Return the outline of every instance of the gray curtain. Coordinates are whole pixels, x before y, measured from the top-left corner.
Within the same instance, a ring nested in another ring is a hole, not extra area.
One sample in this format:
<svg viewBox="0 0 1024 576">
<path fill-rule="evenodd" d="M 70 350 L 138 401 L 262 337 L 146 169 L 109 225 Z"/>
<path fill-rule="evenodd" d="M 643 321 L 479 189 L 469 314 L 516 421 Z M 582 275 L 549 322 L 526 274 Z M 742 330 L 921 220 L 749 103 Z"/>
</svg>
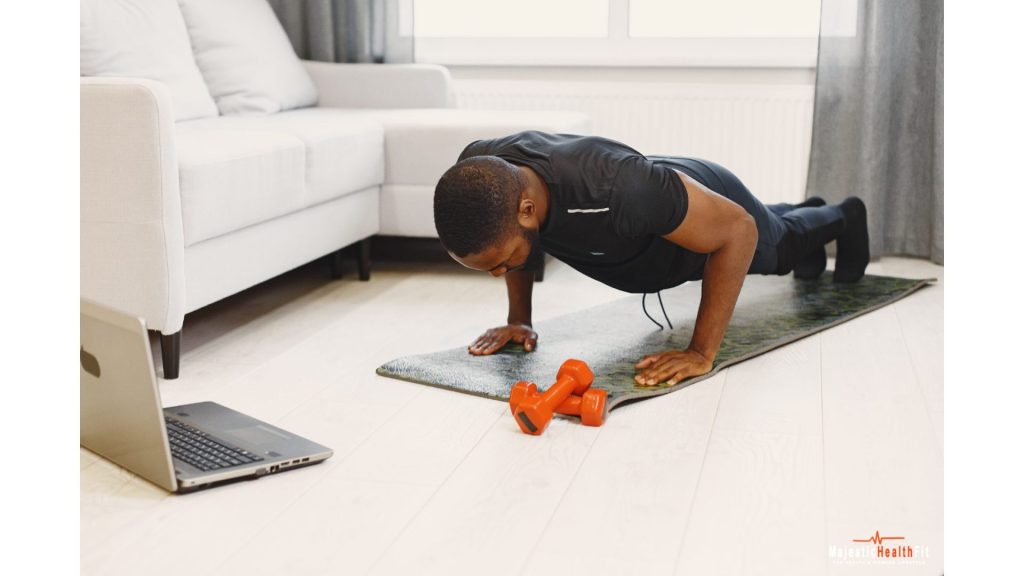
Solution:
<svg viewBox="0 0 1024 576">
<path fill-rule="evenodd" d="M 297 54 L 301 59 L 332 62 L 367 63 L 413 62 L 413 41 L 411 33 L 399 29 L 399 3 L 404 0 L 268 0 L 290 39 Z"/>
<path fill-rule="evenodd" d="M 924 257 L 941 264 L 943 256 L 943 0 L 822 0 L 822 29 L 819 41 L 813 131 L 807 189 L 808 195 L 818 195 L 833 203 L 853 194 L 862 198 L 868 207 L 872 259 L 888 254 Z M 834 26 L 855 4 L 857 12 L 855 29 Z"/>
</svg>

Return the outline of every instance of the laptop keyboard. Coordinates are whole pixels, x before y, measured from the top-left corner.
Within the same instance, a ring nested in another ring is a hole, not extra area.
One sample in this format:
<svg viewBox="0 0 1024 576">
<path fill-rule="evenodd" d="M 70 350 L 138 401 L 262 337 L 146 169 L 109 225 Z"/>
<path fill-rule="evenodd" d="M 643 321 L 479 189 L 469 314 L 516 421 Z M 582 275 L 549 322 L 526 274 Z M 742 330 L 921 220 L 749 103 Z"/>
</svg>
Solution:
<svg viewBox="0 0 1024 576">
<path fill-rule="evenodd" d="M 176 458 L 204 471 L 216 470 L 254 462 L 263 461 L 262 457 L 242 449 L 223 444 L 205 433 L 182 422 L 169 417 L 165 417 L 172 455 Z"/>
</svg>

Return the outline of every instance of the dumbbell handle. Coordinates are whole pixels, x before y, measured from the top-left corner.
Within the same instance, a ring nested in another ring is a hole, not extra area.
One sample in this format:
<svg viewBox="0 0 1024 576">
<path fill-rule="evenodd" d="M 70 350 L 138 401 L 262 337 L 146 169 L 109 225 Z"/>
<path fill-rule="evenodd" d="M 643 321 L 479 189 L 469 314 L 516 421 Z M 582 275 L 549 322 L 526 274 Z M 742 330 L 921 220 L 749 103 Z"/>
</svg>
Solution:
<svg viewBox="0 0 1024 576">
<path fill-rule="evenodd" d="M 543 406 L 553 412 L 564 402 L 572 397 L 574 392 L 580 388 L 580 384 L 574 377 L 565 375 L 561 377 L 538 397 L 534 397 L 539 400 L 538 404 Z"/>
<path fill-rule="evenodd" d="M 582 397 L 574 394 L 572 394 L 554 409 L 554 412 L 563 415 L 573 415 L 578 416 L 580 413 L 582 402 Z M 513 408 L 513 413 L 515 412 L 515 408 Z"/>
<path fill-rule="evenodd" d="M 555 410 L 556 413 L 566 415 L 579 416 L 581 411 L 582 397 L 574 394 L 564 400 Z"/>
</svg>

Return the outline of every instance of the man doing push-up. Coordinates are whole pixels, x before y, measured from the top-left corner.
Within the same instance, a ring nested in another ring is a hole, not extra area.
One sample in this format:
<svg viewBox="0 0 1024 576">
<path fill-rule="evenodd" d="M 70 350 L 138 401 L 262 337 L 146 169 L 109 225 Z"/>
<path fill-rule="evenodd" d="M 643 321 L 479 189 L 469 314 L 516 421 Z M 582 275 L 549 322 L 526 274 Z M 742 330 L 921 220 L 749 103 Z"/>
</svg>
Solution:
<svg viewBox="0 0 1024 576">
<path fill-rule="evenodd" d="M 869 261 L 867 218 L 864 202 L 853 196 L 834 206 L 814 196 L 798 204 L 762 204 L 731 171 L 713 162 L 694 158 L 644 155 L 621 142 L 599 137 L 526 131 L 504 137 L 472 142 L 437 183 L 434 200 L 435 225 L 443 246 L 455 260 L 469 268 L 505 277 L 509 304 L 507 324 L 487 330 L 468 348 L 471 354 L 488 355 L 513 340 L 532 352 L 539 336 L 531 327 L 533 270 L 544 252 L 606 285 L 631 293 L 652 293 L 702 278 L 702 295 L 690 344 L 686 350 L 668 350 L 646 356 L 637 363 L 635 381 L 641 385 L 672 384 L 710 371 L 747 274 L 784 275 L 793 272 L 797 278 L 819 278 L 826 266 L 825 244 L 834 240 L 838 243 L 833 282 L 858 282 Z"/>
</svg>

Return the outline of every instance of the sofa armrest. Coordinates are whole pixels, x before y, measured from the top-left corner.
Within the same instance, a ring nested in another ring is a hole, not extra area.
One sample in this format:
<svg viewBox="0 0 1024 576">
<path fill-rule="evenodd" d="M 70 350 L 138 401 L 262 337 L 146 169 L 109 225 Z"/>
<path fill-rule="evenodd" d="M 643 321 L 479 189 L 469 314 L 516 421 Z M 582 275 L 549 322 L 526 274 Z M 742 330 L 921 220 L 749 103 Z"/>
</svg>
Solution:
<svg viewBox="0 0 1024 576">
<path fill-rule="evenodd" d="M 303 62 L 319 92 L 319 107 L 357 108 L 451 108 L 450 74 L 444 66 L 425 64 L 396 64 L 334 63 L 304 60 Z"/>
<path fill-rule="evenodd" d="M 143 317 L 151 328 L 171 335 L 181 329 L 185 308 L 184 245 L 177 161 L 174 142 L 174 117 L 170 95 L 164 83 L 146 79 L 93 77 L 80 79 L 80 184 L 81 296 Z"/>
</svg>

